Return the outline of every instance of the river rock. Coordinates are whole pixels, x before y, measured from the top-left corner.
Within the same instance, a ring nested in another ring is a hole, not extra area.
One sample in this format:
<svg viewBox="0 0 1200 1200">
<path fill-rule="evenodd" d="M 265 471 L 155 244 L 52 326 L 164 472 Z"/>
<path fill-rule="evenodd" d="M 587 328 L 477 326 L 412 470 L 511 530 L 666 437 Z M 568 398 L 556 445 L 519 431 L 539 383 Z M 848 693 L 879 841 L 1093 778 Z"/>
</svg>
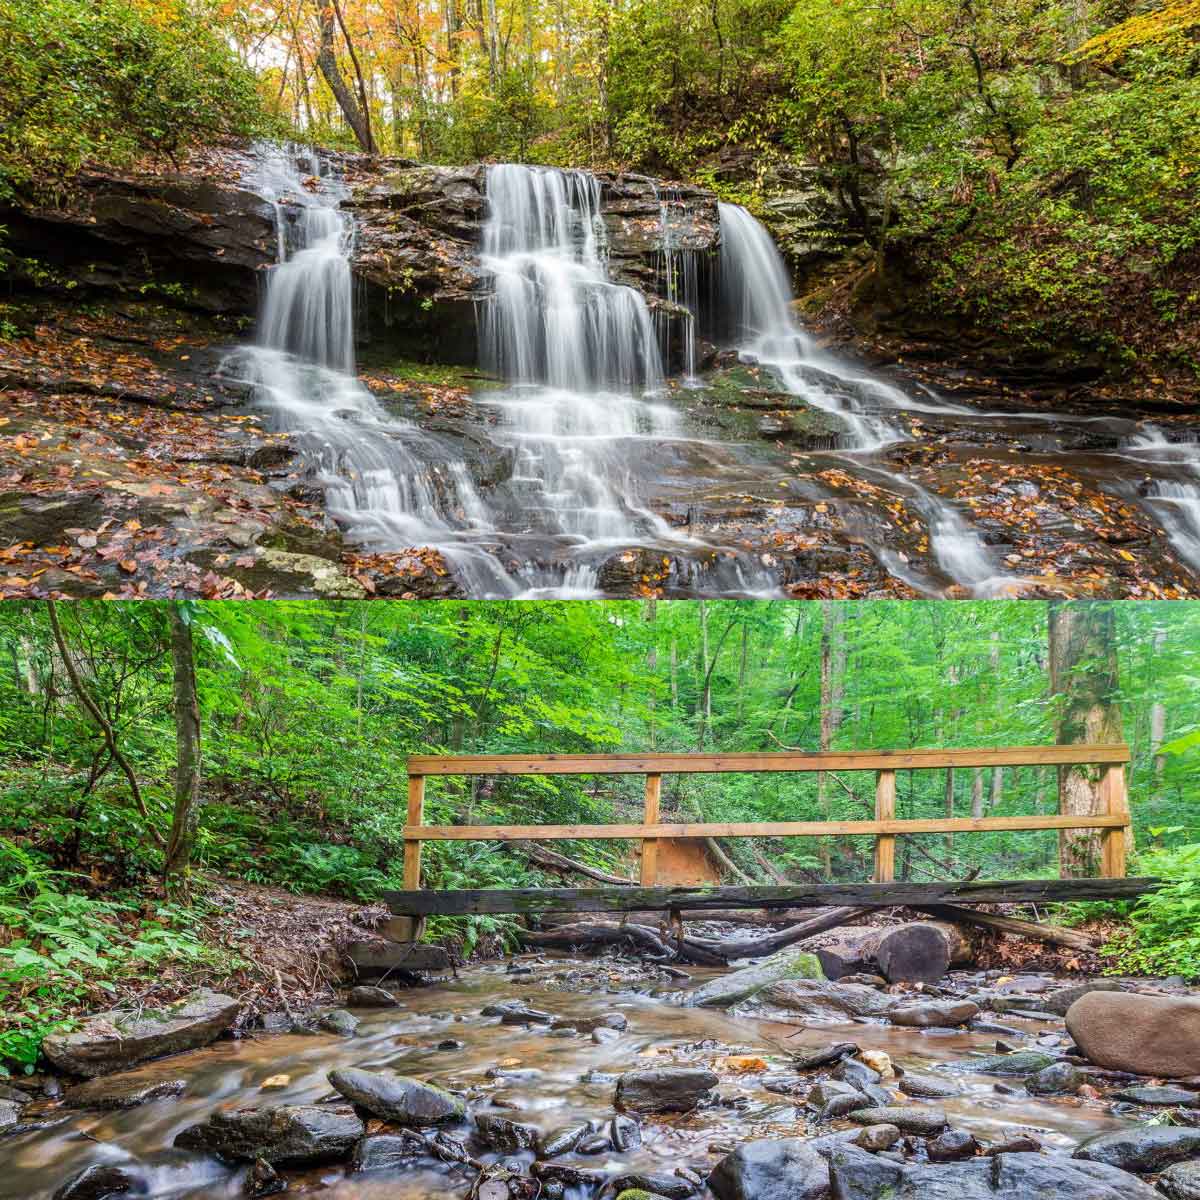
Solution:
<svg viewBox="0 0 1200 1200">
<path fill-rule="evenodd" d="M 609 1184 L 618 1194 L 632 1190 L 664 1197 L 668 1200 L 688 1200 L 698 1189 L 692 1182 L 678 1176 L 661 1173 L 630 1173 L 615 1177 Z"/>
<path fill-rule="evenodd" d="M 677 1067 L 628 1072 L 619 1077 L 615 1093 L 615 1105 L 620 1109 L 644 1114 L 666 1112 L 689 1112 L 708 1099 L 719 1081 L 717 1074 L 702 1068 Z"/>
<path fill-rule="evenodd" d="M 22 1106 L 13 1101 L 5 1100 L 0 1100 L 0 1131 L 10 1130 L 20 1123 L 20 1115 Z"/>
<path fill-rule="evenodd" d="M 1174 1164 L 1161 1173 L 1157 1182 L 1158 1190 L 1170 1200 L 1200 1200 L 1200 1161 L 1187 1161 Z"/>
<path fill-rule="evenodd" d="M 827 1080 L 814 1085 L 810 1090 L 806 1101 L 808 1106 L 818 1111 L 822 1110 L 832 1101 L 839 1098 L 851 1098 L 861 1101 L 862 1093 L 852 1084 L 836 1080 Z"/>
<path fill-rule="evenodd" d="M 341 1037 L 352 1037 L 356 1034 L 359 1022 L 351 1013 L 344 1009 L 336 1009 L 323 1014 L 318 1021 L 318 1028 Z"/>
<path fill-rule="evenodd" d="M 256 1159 L 243 1181 L 242 1194 L 255 1200 L 287 1190 L 288 1184 L 269 1163 L 262 1159 Z"/>
<path fill-rule="evenodd" d="M 936 1137 L 929 1139 L 926 1145 L 926 1151 L 931 1162 L 951 1162 L 973 1158 L 979 1150 L 979 1144 L 971 1134 L 964 1130 L 946 1129 Z"/>
<path fill-rule="evenodd" d="M 309 1105 L 293 1105 L 215 1112 L 203 1123 L 184 1128 L 175 1138 L 174 1145 L 180 1148 L 215 1155 L 227 1161 L 252 1161 L 261 1159 L 273 1165 L 300 1166 L 340 1160 L 348 1156 L 364 1133 L 364 1125 L 349 1106 Z"/>
<path fill-rule="evenodd" d="M 901 1131 L 897 1126 L 888 1124 L 879 1124 L 865 1127 L 856 1133 L 853 1139 L 853 1144 L 867 1151 L 878 1152 L 890 1149 L 901 1136 Z"/>
<path fill-rule="evenodd" d="M 1105 1164 L 1139 1174 L 1159 1171 L 1171 1164 L 1200 1155 L 1200 1129 L 1162 1126 L 1136 1126 L 1086 1139 L 1076 1149 L 1072 1157 L 1080 1160 Z"/>
<path fill-rule="evenodd" d="M 586 1122 L 562 1127 L 542 1135 L 537 1146 L 539 1157 L 546 1159 L 553 1158 L 569 1153 L 574 1150 L 591 1131 Z"/>
<path fill-rule="evenodd" d="M 884 1019 L 895 1002 L 893 998 L 872 988 L 822 980 L 792 979 L 766 985 L 751 997 L 736 1004 L 732 1011 L 737 1016 L 780 1021 L 786 1023 L 806 1023 L 811 1020 L 839 1023 L 848 1019 Z"/>
<path fill-rule="evenodd" d="M 1066 1014 L 1067 1030 L 1088 1060 L 1102 1067 L 1143 1075 L 1166 1077 L 1186 1077 L 1200 1074 L 1200 998 L 1183 998 L 1122 992 L 1092 991 L 1073 1002 Z"/>
<path fill-rule="evenodd" d="M 379 1134 L 363 1138 L 356 1147 L 352 1164 L 354 1171 L 395 1170 L 410 1165 L 416 1160 L 430 1155 L 430 1150 L 424 1139 L 410 1130 L 404 1130 L 399 1134 Z"/>
<path fill-rule="evenodd" d="M 753 995 L 768 984 L 795 978 L 814 980 L 824 980 L 824 974 L 815 955 L 791 948 L 777 952 L 759 963 L 707 981 L 689 995 L 689 1003 L 696 1006 L 726 1008 Z"/>
<path fill-rule="evenodd" d="M 555 1019 L 553 1014 L 532 1008 L 520 1001 L 508 1001 L 484 1006 L 480 1011 L 481 1016 L 498 1016 L 504 1025 L 523 1025 L 540 1024 L 551 1025 Z"/>
<path fill-rule="evenodd" d="M 346 1001 L 349 1006 L 364 1008 L 388 1008 L 398 1006 L 399 1002 L 395 995 L 383 988 L 369 985 L 357 985 L 347 992 Z"/>
<path fill-rule="evenodd" d="M 86 1018 L 76 1030 L 49 1035 L 41 1045 L 45 1057 L 63 1072 L 90 1078 L 166 1055 L 194 1049 L 207 1045 L 232 1026 L 240 1008 L 239 1002 L 229 996 L 201 988 L 179 1002 L 161 1008 L 136 1011 L 115 1009 Z"/>
<path fill-rule="evenodd" d="M 1055 1056 L 1041 1051 L 1025 1050 L 982 1057 L 974 1060 L 967 1060 L 956 1064 L 978 1073 L 1010 1077 L 1027 1076 L 1054 1064 L 1057 1060 Z"/>
<path fill-rule="evenodd" d="M 906 1072 L 898 1081 L 899 1090 L 906 1095 L 916 1098 L 929 1099 L 942 1099 L 962 1095 L 962 1087 L 954 1082 L 940 1079 L 930 1075 Z"/>
<path fill-rule="evenodd" d="M 54 1192 L 53 1200 L 104 1200 L 108 1197 L 128 1193 L 135 1185 L 136 1181 L 132 1175 L 120 1166 L 104 1164 L 94 1164 L 83 1169 Z"/>
<path fill-rule="evenodd" d="M 1025 1087 L 1031 1094 L 1040 1095 L 1073 1094 L 1085 1081 L 1085 1076 L 1075 1065 L 1065 1062 L 1056 1062 L 1027 1077 L 1025 1081 Z"/>
<path fill-rule="evenodd" d="M 855 1110 L 848 1114 L 851 1121 L 861 1125 L 893 1124 L 903 1132 L 927 1137 L 935 1136 L 946 1127 L 946 1115 L 942 1110 L 912 1106 L 879 1106 Z"/>
<path fill-rule="evenodd" d="M 855 1042 L 839 1042 L 811 1049 L 791 1051 L 791 1063 L 797 1070 L 806 1071 L 837 1062 L 848 1056 L 858 1054 L 860 1048 Z"/>
<path fill-rule="evenodd" d="M 709 1176 L 708 1185 L 718 1200 L 825 1200 L 830 1191 L 830 1173 L 828 1164 L 817 1152 L 800 1139 L 750 1141 L 720 1161 Z"/>
<path fill-rule="evenodd" d="M 531 1148 L 538 1142 L 538 1131 L 535 1127 L 523 1124 L 492 1114 L 480 1114 L 476 1119 L 476 1137 L 486 1148 L 506 1153 L 513 1153 Z"/>
<path fill-rule="evenodd" d="M 859 1058 L 851 1057 L 846 1057 L 837 1064 L 831 1073 L 833 1078 L 848 1083 L 857 1088 L 878 1085 L 882 1078 L 881 1074 Z"/>
<path fill-rule="evenodd" d="M 624 1152 L 639 1147 L 642 1143 L 641 1128 L 637 1121 L 625 1116 L 617 1115 L 610 1122 L 609 1131 L 611 1142 L 614 1149 L 620 1152 Z"/>
<path fill-rule="evenodd" d="M 926 1001 L 915 1003 L 904 1003 L 888 1010 L 887 1017 L 892 1025 L 921 1028 L 942 1027 L 953 1027 L 966 1024 L 980 1012 L 977 1005 L 969 1001 L 946 1000 L 942 1001 Z"/>
<path fill-rule="evenodd" d="M 70 1107 L 109 1110 L 127 1109 L 155 1100 L 182 1095 L 186 1088 L 185 1079 L 150 1075 L 143 1071 L 95 1078 L 66 1090 L 63 1101 Z"/>
<path fill-rule="evenodd" d="M 1136 1086 L 1123 1089 L 1113 1094 L 1112 1099 L 1142 1106 L 1183 1107 L 1193 1107 L 1200 1104 L 1200 1097 L 1197 1093 L 1183 1088 L 1171 1086 Z"/>
<path fill-rule="evenodd" d="M 1075 1001 L 1094 992 L 1121 992 L 1126 990 L 1126 985 L 1116 980 L 1108 979 L 1097 979 L 1049 991 L 1038 998 L 1039 1002 L 1035 1007 L 1063 1017 Z"/>
<path fill-rule="evenodd" d="M 441 1088 L 389 1070 L 368 1070 L 350 1067 L 336 1069 L 328 1074 L 329 1083 L 350 1101 L 383 1120 L 409 1127 L 422 1127 L 462 1119 L 467 1111 L 462 1100 Z"/>
<path fill-rule="evenodd" d="M 628 1028 L 628 1018 L 618 1011 L 598 1017 L 559 1017 L 552 1020 L 552 1029 L 566 1029 L 589 1035 L 603 1028 L 618 1033 Z"/>
</svg>

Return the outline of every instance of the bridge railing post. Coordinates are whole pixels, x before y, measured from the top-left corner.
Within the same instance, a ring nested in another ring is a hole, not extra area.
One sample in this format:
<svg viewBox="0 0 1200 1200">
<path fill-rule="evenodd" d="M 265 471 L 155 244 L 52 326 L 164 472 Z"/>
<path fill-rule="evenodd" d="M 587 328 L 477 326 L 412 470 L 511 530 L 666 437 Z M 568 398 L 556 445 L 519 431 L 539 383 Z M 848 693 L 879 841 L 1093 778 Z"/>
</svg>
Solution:
<svg viewBox="0 0 1200 1200">
<path fill-rule="evenodd" d="M 1104 830 L 1101 837 L 1101 872 L 1105 878 L 1123 878 L 1126 874 L 1127 839 L 1125 825 Z M 1120 765 L 1109 765 L 1104 770 L 1100 783 L 1099 795 L 1105 810 L 1110 815 L 1119 815 L 1128 819 L 1129 812 L 1124 767 Z"/>
<path fill-rule="evenodd" d="M 653 838 L 642 838 L 641 843 L 640 882 L 643 887 L 653 887 L 657 881 L 658 840 Z M 658 824 L 660 817 L 661 774 L 646 774 L 643 819 L 644 824 Z"/>
<path fill-rule="evenodd" d="M 421 885 L 421 841 L 417 839 L 406 839 L 404 843 L 404 885 L 406 890 L 419 890 Z M 411 775 L 408 782 L 407 826 L 414 827 L 423 824 L 425 787 L 425 777 L 420 775 Z"/>
<path fill-rule="evenodd" d="M 896 774 L 894 770 L 879 770 L 877 774 L 875 809 L 876 821 L 892 820 L 895 816 L 896 782 Z M 895 855 L 895 836 L 890 834 L 876 834 L 874 881 L 879 882 L 890 882 L 894 880 Z"/>
</svg>

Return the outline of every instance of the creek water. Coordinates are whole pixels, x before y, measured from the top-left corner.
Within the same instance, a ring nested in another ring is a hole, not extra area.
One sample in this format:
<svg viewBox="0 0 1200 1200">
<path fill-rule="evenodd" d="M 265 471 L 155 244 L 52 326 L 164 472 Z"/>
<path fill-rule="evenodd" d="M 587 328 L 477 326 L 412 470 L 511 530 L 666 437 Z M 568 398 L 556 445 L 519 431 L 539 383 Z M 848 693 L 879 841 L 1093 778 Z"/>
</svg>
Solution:
<svg viewBox="0 0 1200 1200">
<path fill-rule="evenodd" d="M 176 1133 L 221 1108 L 318 1102 L 334 1095 L 325 1077 L 336 1066 L 387 1067 L 467 1093 L 474 1113 L 491 1112 L 547 1131 L 586 1120 L 612 1118 L 615 1075 L 624 1071 L 671 1065 L 709 1066 L 721 1076 L 720 1103 L 689 1114 L 643 1118 L 641 1147 L 624 1153 L 568 1154 L 554 1160 L 613 1174 L 635 1170 L 667 1172 L 685 1164 L 704 1175 L 728 1149 L 753 1138 L 806 1136 L 805 1112 L 797 1099 L 764 1089 L 769 1076 L 789 1074 L 787 1050 L 844 1041 L 886 1051 L 895 1062 L 913 1071 L 930 1071 L 961 1086 L 962 1095 L 938 1103 L 953 1124 L 994 1142 L 1002 1129 L 1017 1126 L 1037 1130 L 1046 1143 L 1066 1148 L 1084 1137 L 1128 1125 L 1096 1102 L 998 1093 L 995 1079 L 949 1065 L 994 1048 L 995 1034 L 912 1030 L 877 1024 L 795 1026 L 733 1017 L 717 1010 L 682 1007 L 666 988 L 629 983 L 616 964 L 553 957 L 533 960 L 534 974 L 520 982 L 499 963 L 475 966 L 436 986 L 402 992 L 396 1009 L 361 1010 L 358 1037 L 267 1035 L 224 1042 L 139 1069 L 156 1077 L 186 1080 L 184 1095 L 116 1113 L 86 1113 L 62 1107 L 51 1114 L 59 1120 L 41 1130 L 20 1133 L 3 1142 L 0 1200 L 48 1200 L 57 1187 L 88 1164 L 127 1165 L 152 1200 L 240 1197 L 245 1171 L 211 1158 L 170 1148 Z M 432 1167 L 356 1174 L 339 1165 L 290 1174 L 289 1195 L 319 1193 L 333 1200 L 463 1200 L 471 1177 Z M 619 1011 L 629 1025 L 615 1040 L 597 1045 L 587 1036 L 555 1037 L 538 1027 L 507 1026 L 480 1014 L 482 1006 L 512 999 L 559 1016 L 597 1018 Z M 761 1055 L 769 1065 L 768 1073 L 732 1074 L 719 1060 L 733 1052 Z M 1007 1016 L 1002 1019 L 1032 1036 L 1058 1026 Z M 533 1154 L 501 1155 L 471 1148 L 485 1162 L 515 1157 L 528 1164 Z M 263 1090 L 265 1079 L 288 1075 L 287 1086 Z M 694 984 L 716 972 L 695 969 Z M 849 1127 L 839 1120 L 812 1131 Z M 462 1047 L 438 1050 L 447 1039 Z M 466 1125 L 448 1132 L 468 1137 Z"/>
<path fill-rule="evenodd" d="M 461 442 L 385 407 L 355 375 L 352 217 L 340 207 L 347 189 L 319 160 L 264 148 L 247 183 L 276 206 L 279 260 L 266 286 L 256 342 L 230 356 L 223 373 L 249 387 L 276 427 L 294 432 L 333 517 L 353 541 L 382 552 L 426 544 L 440 549 L 467 594 L 476 597 L 593 596 L 613 590 L 609 567 L 644 554 L 671 566 L 671 594 L 772 595 L 785 583 L 769 550 L 777 535 L 809 527 L 812 503 L 841 498 L 824 480 L 832 473 L 853 483 L 841 541 L 866 548 L 882 578 L 893 577 L 922 595 L 992 596 L 1021 593 L 1027 581 L 1005 562 L 1004 532 L 979 528 L 968 506 L 950 502 L 904 467 L 908 447 L 939 447 L 938 487 L 987 473 L 1066 467 L 1088 486 L 1127 500 L 1149 515 L 1192 581 L 1200 571 L 1200 448 L 1125 418 L 980 410 L 947 401 L 923 388 L 897 384 L 820 348 L 796 322 L 784 261 L 763 227 L 739 206 L 720 204 L 720 260 L 702 302 L 697 256 L 677 246 L 671 219 L 673 192 L 662 190 L 658 286 L 667 307 L 653 313 L 640 292 L 609 277 L 601 182 L 589 172 L 501 164 L 486 169 L 487 214 L 479 254 L 484 286 L 478 306 L 481 367 L 502 383 L 476 395 L 482 435 L 513 463 L 500 481 L 479 484 Z M 829 419 L 829 443 L 799 457 L 695 418 L 690 397 L 703 397 L 697 332 L 704 320 L 788 402 Z M 1043 535 L 1070 541 L 1072 516 L 1060 508 L 1040 519 Z M 681 321 L 682 387 L 665 376 L 673 330 Z M 730 496 L 758 506 L 752 527 L 724 517 Z M 901 546 L 897 525 L 915 534 Z"/>
</svg>

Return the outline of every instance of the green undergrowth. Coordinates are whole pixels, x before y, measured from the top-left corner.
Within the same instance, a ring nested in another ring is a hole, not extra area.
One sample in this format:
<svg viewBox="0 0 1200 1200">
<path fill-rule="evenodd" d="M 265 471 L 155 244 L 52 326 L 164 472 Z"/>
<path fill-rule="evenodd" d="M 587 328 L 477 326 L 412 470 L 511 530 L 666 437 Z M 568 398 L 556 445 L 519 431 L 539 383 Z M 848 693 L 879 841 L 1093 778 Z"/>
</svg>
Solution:
<svg viewBox="0 0 1200 1200">
<path fill-rule="evenodd" d="M 0 839 L 0 1074 L 31 1072 L 37 1063 L 42 1041 L 52 1032 L 70 1028 L 79 1012 L 119 1002 L 125 989 L 168 974 L 177 979 L 199 982 L 228 974 L 244 965 L 235 955 L 205 942 L 199 930 L 204 916 L 202 909 L 154 901 L 131 891 L 100 897 L 86 891 L 88 878 L 47 868 L 43 861 L 6 839 Z"/>
</svg>

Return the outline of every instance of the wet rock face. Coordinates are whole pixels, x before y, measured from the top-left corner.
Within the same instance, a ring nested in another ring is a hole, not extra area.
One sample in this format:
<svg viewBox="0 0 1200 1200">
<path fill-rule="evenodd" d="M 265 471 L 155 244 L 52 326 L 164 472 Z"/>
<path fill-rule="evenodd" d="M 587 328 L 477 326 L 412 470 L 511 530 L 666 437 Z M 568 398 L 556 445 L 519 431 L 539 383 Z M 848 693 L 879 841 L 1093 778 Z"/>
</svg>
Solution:
<svg viewBox="0 0 1200 1200">
<path fill-rule="evenodd" d="M 202 988 L 176 1004 L 139 1013 L 112 1010 L 87 1018 L 81 1027 L 71 1032 L 51 1035 L 42 1043 L 45 1057 L 62 1071 L 90 1078 L 166 1055 L 199 1048 L 210 1043 L 233 1024 L 240 1008 L 238 1000 Z"/>
<path fill-rule="evenodd" d="M 665 1068 L 657 1070 L 634 1071 L 624 1074 L 618 1080 L 615 1095 L 616 1106 L 624 1111 L 640 1113 L 690 1112 L 709 1097 L 712 1089 L 720 1082 L 718 1076 L 709 1070 L 698 1068 Z"/>
<path fill-rule="evenodd" d="M 135 1179 L 126 1171 L 119 1166 L 98 1164 L 87 1167 L 69 1180 L 54 1193 L 53 1200 L 104 1200 L 108 1197 L 128 1193 L 135 1185 Z"/>
<path fill-rule="evenodd" d="M 71 1107 L 107 1110 L 125 1109 L 159 1099 L 180 1096 L 186 1089 L 186 1079 L 151 1075 L 145 1072 L 138 1072 L 127 1075 L 103 1076 L 68 1089 L 64 1097 L 65 1103 Z"/>
<path fill-rule="evenodd" d="M 1200 1200 L 1200 1161 L 1177 1163 L 1166 1169 L 1158 1178 L 1158 1190 L 1170 1200 Z"/>
<path fill-rule="evenodd" d="M 979 1013 L 979 1007 L 970 1001 L 930 1001 L 918 1003 L 905 1003 L 889 1010 L 888 1019 L 893 1025 L 921 1028 L 954 1027 L 965 1024 Z"/>
<path fill-rule="evenodd" d="M 894 998 L 869 987 L 808 979 L 790 979 L 768 985 L 755 993 L 750 999 L 738 1003 L 732 1010 L 734 1015 L 801 1023 L 806 1019 L 834 1021 L 847 1017 L 885 1019 L 895 1002 Z"/>
<path fill-rule="evenodd" d="M 461 1119 L 466 1113 L 464 1101 L 440 1088 L 388 1070 L 366 1070 L 358 1068 L 342 1068 L 330 1072 L 328 1078 L 331 1085 L 350 1101 L 381 1119 L 406 1127 L 424 1127 Z"/>
<path fill-rule="evenodd" d="M 1119 992 L 1091 991 L 1072 1003 L 1066 1014 L 1066 1028 L 1088 1060 L 1099 1066 L 1141 1075 L 1178 1078 L 1200 1074 L 1200 999 L 1171 997 Z"/>
<path fill-rule="evenodd" d="M 760 964 L 712 978 L 689 995 L 689 1003 L 696 1006 L 724 1008 L 748 998 L 769 984 L 787 979 L 798 978 L 821 980 L 824 975 L 815 954 L 789 949 L 772 955 Z"/>
<path fill-rule="evenodd" d="M 816 1150 L 800 1139 L 784 1139 L 747 1142 L 718 1163 L 709 1177 L 708 1185 L 718 1200 L 823 1200 L 830 1195 L 830 1167 Z"/>
<path fill-rule="evenodd" d="M 294 1105 L 213 1113 L 204 1123 L 186 1128 L 177 1135 L 174 1144 L 181 1148 L 215 1155 L 227 1161 L 254 1161 L 260 1159 L 272 1165 L 302 1166 L 334 1161 L 348 1156 L 364 1133 L 363 1123 L 348 1106 Z"/>
</svg>

